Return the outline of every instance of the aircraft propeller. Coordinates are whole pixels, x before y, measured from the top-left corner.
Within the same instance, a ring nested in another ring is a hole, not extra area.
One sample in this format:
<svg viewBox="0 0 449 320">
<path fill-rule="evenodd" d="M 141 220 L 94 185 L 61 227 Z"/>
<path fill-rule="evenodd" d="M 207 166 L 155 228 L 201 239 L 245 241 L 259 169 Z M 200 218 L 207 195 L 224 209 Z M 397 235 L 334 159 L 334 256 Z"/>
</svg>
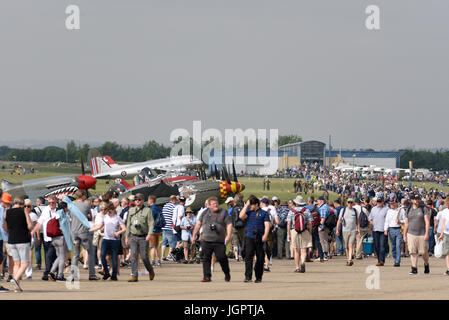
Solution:
<svg viewBox="0 0 449 320">
<path fill-rule="evenodd" d="M 235 167 L 234 160 L 232 161 L 233 177 L 233 181 L 237 183 L 238 183 L 236 171 Z"/>
</svg>

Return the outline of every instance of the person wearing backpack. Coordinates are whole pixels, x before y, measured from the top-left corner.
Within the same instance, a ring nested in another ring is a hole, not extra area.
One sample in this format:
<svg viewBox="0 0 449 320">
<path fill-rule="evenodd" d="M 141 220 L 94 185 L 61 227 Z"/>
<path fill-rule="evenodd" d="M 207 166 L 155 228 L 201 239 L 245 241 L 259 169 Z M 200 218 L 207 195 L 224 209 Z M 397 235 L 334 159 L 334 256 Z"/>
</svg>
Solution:
<svg viewBox="0 0 449 320">
<path fill-rule="evenodd" d="M 330 210 L 329 206 L 325 203 L 325 199 L 322 195 L 318 199 L 318 205 L 317 210 L 319 213 L 321 219 L 319 229 L 319 234 L 320 242 L 323 252 L 323 260 L 326 261 L 329 259 L 329 235 L 332 229 L 335 227 L 337 220 L 335 215 L 332 216 Z"/>
<path fill-rule="evenodd" d="M 286 241 L 287 237 L 287 219 L 289 211 L 288 204 L 286 201 L 283 201 L 275 218 L 275 220 L 277 227 L 276 235 L 277 239 L 277 247 L 278 245 L 277 254 L 277 258 L 282 260 L 283 256 L 283 251 L 285 247 L 285 256 L 289 259 L 289 243 L 290 242 Z"/>
<path fill-rule="evenodd" d="M 417 267 L 418 259 L 418 255 L 422 255 L 424 263 L 424 274 L 429 274 L 430 272 L 428 246 L 428 242 L 430 223 L 430 214 L 427 208 L 421 204 L 421 196 L 418 194 L 412 196 L 412 206 L 408 208 L 405 215 L 404 240 L 407 244 L 411 260 L 411 268 L 410 275 L 416 275 L 418 272 Z"/>
<path fill-rule="evenodd" d="M 310 211 L 307 209 L 306 204 L 302 196 L 298 196 L 290 202 L 290 209 L 287 221 L 288 236 L 291 244 L 294 250 L 295 270 L 296 273 L 305 273 L 305 265 L 307 254 L 307 249 L 312 248 L 312 228 Z"/>
<path fill-rule="evenodd" d="M 336 246 L 335 250 L 337 255 L 344 255 L 346 246 L 344 245 L 342 229 L 342 224 L 340 224 L 340 227 L 335 230 L 336 234 Z M 334 210 L 337 218 L 338 220 L 340 216 L 341 210 L 345 208 L 345 207 L 341 205 L 341 200 L 337 199 L 334 202 Z M 338 230 L 338 235 L 337 233 Z"/>
<path fill-rule="evenodd" d="M 239 218 L 239 213 L 243 207 L 243 203 L 239 200 L 236 201 L 233 197 L 232 201 L 227 202 L 230 207 L 230 213 L 232 220 L 232 229 L 231 244 L 233 249 L 235 261 L 239 261 L 243 260 L 242 256 L 243 256 L 242 252 L 244 243 L 245 229 L 246 223 Z"/>
<path fill-rule="evenodd" d="M 340 234 L 340 227 L 342 224 L 342 231 L 343 243 L 346 250 L 346 257 L 347 261 L 346 266 L 353 266 L 353 259 L 352 261 L 353 254 L 353 250 L 356 240 L 357 235 L 361 236 L 360 235 L 360 227 L 356 209 L 353 207 L 354 201 L 352 198 L 348 198 L 347 202 L 347 206 L 341 209 L 337 224 L 336 233 L 338 237 Z"/>
<path fill-rule="evenodd" d="M 166 223 L 165 219 L 159 206 L 155 204 L 157 197 L 151 194 L 148 198 L 148 205 L 152 211 L 154 222 L 154 226 L 153 231 L 150 237 L 150 243 L 149 241 L 151 259 L 152 261 L 152 265 L 154 266 L 156 265 L 160 267 L 161 265 L 161 255 L 159 246 L 159 242 L 160 236 L 162 232 L 162 228 L 165 227 Z"/>
<path fill-rule="evenodd" d="M 364 239 L 368 234 L 370 226 L 369 219 L 368 220 L 369 211 L 366 206 L 367 205 L 362 204 L 362 202 L 359 198 L 357 199 L 356 199 L 354 207 L 357 212 L 360 228 L 360 234 L 357 238 L 356 243 L 356 249 L 354 253 L 356 259 L 359 260 L 363 259 L 363 241 Z"/>
</svg>

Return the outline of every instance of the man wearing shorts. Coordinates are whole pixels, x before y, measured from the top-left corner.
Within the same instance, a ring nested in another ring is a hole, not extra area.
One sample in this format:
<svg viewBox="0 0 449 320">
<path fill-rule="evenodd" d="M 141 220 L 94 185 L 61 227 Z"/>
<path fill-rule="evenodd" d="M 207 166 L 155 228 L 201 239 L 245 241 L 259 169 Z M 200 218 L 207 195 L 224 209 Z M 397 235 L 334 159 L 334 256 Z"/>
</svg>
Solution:
<svg viewBox="0 0 449 320">
<path fill-rule="evenodd" d="M 294 272 L 301 273 L 305 273 L 305 265 L 307 253 L 307 249 L 312 248 L 312 226 L 311 222 L 312 218 L 309 210 L 305 207 L 307 203 L 303 200 L 302 196 L 297 196 L 290 204 L 290 209 L 289 213 L 287 217 L 287 227 L 288 237 L 291 245 L 294 250 L 294 256 L 295 264 L 296 268 Z M 295 220 L 297 214 L 303 214 L 305 222 L 305 228 L 306 228 L 303 232 L 299 233 L 295 230 Z"/>
<path fill-rule="evenodd" d="M 14 284 L 16 292 L 23 292 L 19 284 L 21 276 L 23 275 L 31 262 L 30 260 L 31 240 L 30 232 L 33 228 L 30 216 L 31 208 L 24 208 L 24 201 L 21 197 L 14 199 L 14 207 L 6 211 L 3 227 L 5 231 L 9 233 L 8 244 L 14 263 L 14 272 L 13 279 L 10 281 Z"/>
<path fill-rule="evenodd" d="M 359 238 L 361 236 L 360 229 L 360 225 L 358 220 L 357 211 L 353 207 L 354 201 L 352 198 L 348 198 L 346 207 L 341 209 L 337 224 L 336 235 L 339 236 L 340 234 L 340 225 L 343 225 L 342 230 L 343 241 L 344 247 L 346 251 L 346 255 L 347 261 L 346 266 L 353 266 L 353 259 L 352 261 L 353 254 L 353 249 L 356 243 L 356 238 L 358 234 Z"/>
<path fill-rule="evenodd" d="M 430 224 L 430 214 L 427 208 L 421 204 L 421 196 L 417 194 L 412 197 L 412 205 L 406 212 L 405 216 L 406 216 L 404 232 L 404 240 L 407 244 L 411 259 L 411 266 L 412 264 L 410 275 L 416 275 L 418 272 L 417 267 L 418 259 L 418 255 L 422 255 L 424 263 L 424 273 L 429 275 L 430 271 L 429 264 L 428 241 Z"/>
<path fill-rule="evenodd" d="M 191 241 L 194 228 L 196 224 L 196 218 L 193 214 L 193 212 L 189 206 L 186 211 L 186 217 L 183 218 L 181 222 L 181 230 L 182 230 L 181 234 L 182 244 L 184 251 L 184 258 L 183 263 L 185 264 L 189 263 L 188 258 L 189 250 L 190 252 L 190 263 L 194 263 L 194 261 L 192 241 Z"/>
<path fill-rule="evenodd" d="M 173 211 L 177 203 L 177 197 L 173 194 L 170 198 L 169 202 L 165 204 L 162 210 L 163 215 L 166 223 L 162 230 L 162 261 L 174 260 L 171 254 L 172 250 L 176 247 L 176 240 L 174 236 L 172 219 L 173 217 Z M 168 257 L 165 256 L 166 247 L 170 248 Z"/>
</svg>

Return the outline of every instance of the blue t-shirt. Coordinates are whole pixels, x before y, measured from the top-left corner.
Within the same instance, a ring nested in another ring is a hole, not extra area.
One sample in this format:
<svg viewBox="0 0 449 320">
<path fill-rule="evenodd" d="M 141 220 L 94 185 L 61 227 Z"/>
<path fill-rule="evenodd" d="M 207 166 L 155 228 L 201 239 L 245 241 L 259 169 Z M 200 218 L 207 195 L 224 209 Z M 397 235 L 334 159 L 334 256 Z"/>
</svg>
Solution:
<svg viewBox="0 0 449 320">
<path fill-rule="evenodd" d="M 162 212 L 158 205 L 154 204 L 150 206 L 150 208 L 152 211 L 154 222 L 160 213 L 161 215 L 162 213 Z M 153 231 L 153 233 L 161 233 L 162 231 L 162 229 L 160 228 L 156 228 L 156 226 L 154 226 Z"/>
<path fill-rule="evenodd" d="M 257 230 L 259 232 L 259 236 L 261 239 L 265 231 L 265 227 L 264 222 L 270 222 L 270 218 L 268 212 L 259 208 L 257 211 L 252 211 L 248 208 L 246 213 L 248 217 L 247 220 L 246 231 L 247 229 L 246 236 L 246 237 L 250 238 L 255 239 L 255 234 L 254 236 L 253 230 Z"/>
</svg>

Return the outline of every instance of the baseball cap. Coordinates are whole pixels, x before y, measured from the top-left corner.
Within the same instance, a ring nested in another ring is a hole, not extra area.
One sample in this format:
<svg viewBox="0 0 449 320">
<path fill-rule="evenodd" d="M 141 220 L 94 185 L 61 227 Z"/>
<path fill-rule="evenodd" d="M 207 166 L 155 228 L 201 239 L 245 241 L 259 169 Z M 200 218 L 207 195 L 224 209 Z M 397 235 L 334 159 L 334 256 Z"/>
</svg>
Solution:
<svg viewBox="0 0 449 320">
<path fill-rule="evenodd" d="M 266 198 L 262 198 L 260 201 L 265 204 L 269 204 L 269 200 Z"/>
<path fill-rule="evenodd" d="M 227 204 L 233 201 L 235 201 L 233 197 L 228 197 L 225 202 L 225 204 Z"/>
<path fill-rule="evenodd" d="M 347 202 L 351 202 L 354 203 L 354 199 L 353 198 L 349 198 L 348 197 Z"/>
<path fill-rule="evenodd" d="M 273 196 L 275 197 L 272 197 L 272 201 L 279 201 L 279 198 L 277 196 Z"/>
<path fill-rule="evenodd" d="M 179 201 L 181 202 L 185 202 L 186 200 L 186 198 L 184 197 L 179 197 Z"/>
<path fill-rule="evenodd" d="M 191 212 L 189 213 L 193 213 L 193 209 L 192 211 L 191 207 L 188 207 L 185 212 L 187 213 Z"/>
<path fill-rule="evenodd" d="M 324 196 L 320 196 L 318 199 L 318 200 L 325 201 L 325 200 Z"/>
</svg>

